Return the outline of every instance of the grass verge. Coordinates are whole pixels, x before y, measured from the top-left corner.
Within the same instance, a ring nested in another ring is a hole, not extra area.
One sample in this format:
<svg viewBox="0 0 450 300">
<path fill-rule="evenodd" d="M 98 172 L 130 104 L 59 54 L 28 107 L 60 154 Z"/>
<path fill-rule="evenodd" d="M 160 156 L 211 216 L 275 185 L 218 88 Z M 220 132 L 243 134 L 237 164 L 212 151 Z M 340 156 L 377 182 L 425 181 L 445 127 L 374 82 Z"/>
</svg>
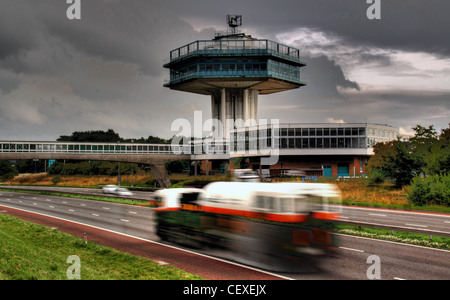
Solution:
<svg viewBox="0 0 450 300">
<path fill-rule="evenodd" d="M 202 278 L 171 266 L 163 266 L 151 260 L 90 242 L 85 244 L 84 240 L 66 233 L 19 219 L 8 215 L 0 214 L 0 280 L 34 279 L 39 280 L 68 280 L 67 271 L 74 263 L 67 263 L 68 256 L 75 255 L 80 258 L 80 279 L 85 280 L 181 280 L 202 279 Z"/>
<path fill-rule="evenodd" d="M 430 240 L 430 236 L 421 234 L 409 233 L 402 232 L 396 231 L 393 233 L 389 230 L 384 230 L 365 227 L 352 226 L 352 225 L 335 224 L 334 231 L 336 233 L 365 237 L 371 238 L 391 241 L 422 246 L 435 248 L 447 250 L 450 250 L 450 238 L 434 236 Z"/>
</svg>

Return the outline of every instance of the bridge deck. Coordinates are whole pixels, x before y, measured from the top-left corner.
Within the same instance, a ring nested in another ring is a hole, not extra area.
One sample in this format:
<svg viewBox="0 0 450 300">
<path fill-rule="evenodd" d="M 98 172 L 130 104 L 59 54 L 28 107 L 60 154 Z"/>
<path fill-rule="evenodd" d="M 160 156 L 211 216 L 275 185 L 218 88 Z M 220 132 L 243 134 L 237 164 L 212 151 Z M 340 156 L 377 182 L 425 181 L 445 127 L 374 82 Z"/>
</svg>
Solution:
<svg viewBox="0 0 450 300">
<path fill-rule="evenodd" d="M 189 153 L 190 146 L 182 146 L 163 144 L 148 144 L 114 143 L 100 143 L 78 142 L 50 142 L 4 141 L 0 141 L 0 153 L 51 153 L 90 154 L 172 154 Z"/>
</svg>

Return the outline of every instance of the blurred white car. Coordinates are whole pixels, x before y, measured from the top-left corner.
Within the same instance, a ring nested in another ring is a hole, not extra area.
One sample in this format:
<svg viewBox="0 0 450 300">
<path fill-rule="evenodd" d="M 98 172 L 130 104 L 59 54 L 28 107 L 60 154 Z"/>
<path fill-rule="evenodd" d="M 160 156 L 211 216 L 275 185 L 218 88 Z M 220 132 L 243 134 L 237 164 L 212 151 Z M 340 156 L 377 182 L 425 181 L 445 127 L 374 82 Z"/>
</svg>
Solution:
<svg viewBox="0 0 450 300">
<path fill-rule="evenodd" d="M 125 188 L 120 187 L 115 185 L 107 185 L 102 188 L 103 193 L 107 194 L 111 194 L 123 196 L 132 196 L 133 194 L 132 192 Z"/>
<path fill-rule="evenodd" d="M 124 188 L 118 187 L 120 188 L 116 188 L 113 193 L 117 195 L 124 196 L 132 196 L 133 194 L 132 192 L 125 188 Z"/>
<path fill-rule="evenodd" d="M 102 188 L 103 193 L 108 194 L 113 194 L 114 192 L 118 187 L 117 185 L 107 185 Z"/>
</svg>

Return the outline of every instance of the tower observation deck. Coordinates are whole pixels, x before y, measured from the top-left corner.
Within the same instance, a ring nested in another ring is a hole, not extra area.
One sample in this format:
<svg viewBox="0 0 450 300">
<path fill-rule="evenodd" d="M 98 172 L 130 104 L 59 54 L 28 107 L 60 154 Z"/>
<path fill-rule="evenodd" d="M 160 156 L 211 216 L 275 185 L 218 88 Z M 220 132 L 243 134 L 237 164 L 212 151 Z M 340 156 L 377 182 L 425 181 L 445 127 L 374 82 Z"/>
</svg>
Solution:
<svg viewBox="0 0 450 300">
<path fill-rule="evenodd" d="M 241 24 L 241 16 L 227 15 L 228 24 L 231 29 L 227 34 L 217 34 L 213 40 L 198 40 L 170 51 L 170 61 L 163 66 L 170 69 L 170 80 L 164 86 L 174 90 L 182 91 L 206 95 L 211 95 L 212 118 L 222 121 L 224 137 L 227 137 L 226 119 L 230 119 L 234 121 L 240 119 L 246 122 L 250 120 L 257 120 L 258 96 L 295 89 L 305 85 L 300 79 L 300 68 L 307 65 L 300 60 L 300 50 L 280 43 L 265 39 L 257 39 L 239 32 L 236 27 Z"/>
</svg>

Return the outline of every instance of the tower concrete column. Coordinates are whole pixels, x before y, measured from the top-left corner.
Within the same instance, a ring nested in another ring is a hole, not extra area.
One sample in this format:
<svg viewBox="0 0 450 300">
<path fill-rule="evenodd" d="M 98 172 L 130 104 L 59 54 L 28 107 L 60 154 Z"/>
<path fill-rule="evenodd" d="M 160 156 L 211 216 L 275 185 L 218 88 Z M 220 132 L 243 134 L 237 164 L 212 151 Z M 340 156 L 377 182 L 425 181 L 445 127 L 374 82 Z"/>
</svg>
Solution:
<svg viewBox="0 0 450 300">
<path fill-rule="evenodd" d="M 220 121 L 222 122 L 223 130 L 223 138 L 227 137 L 226 136 L 227 129 L 226 126 L 226 114 L 227 116 L 226 109 L 226 90 L 224 87 L 221 91 L 220 116 Z"/>
<path fill-rule="evenodd" d="M 246 122 L 249 118 L 249 90 L 247 89 L 244 90 L 243 105 L 243 121 Z"/>
<path fill-rule="evenodd" d="M 218 106 L 216 102 L 216 99 L 214 94 L 211 94 L 211 118 L 214 119 L 218 119 L 219 117 Z"/>
</svg>

